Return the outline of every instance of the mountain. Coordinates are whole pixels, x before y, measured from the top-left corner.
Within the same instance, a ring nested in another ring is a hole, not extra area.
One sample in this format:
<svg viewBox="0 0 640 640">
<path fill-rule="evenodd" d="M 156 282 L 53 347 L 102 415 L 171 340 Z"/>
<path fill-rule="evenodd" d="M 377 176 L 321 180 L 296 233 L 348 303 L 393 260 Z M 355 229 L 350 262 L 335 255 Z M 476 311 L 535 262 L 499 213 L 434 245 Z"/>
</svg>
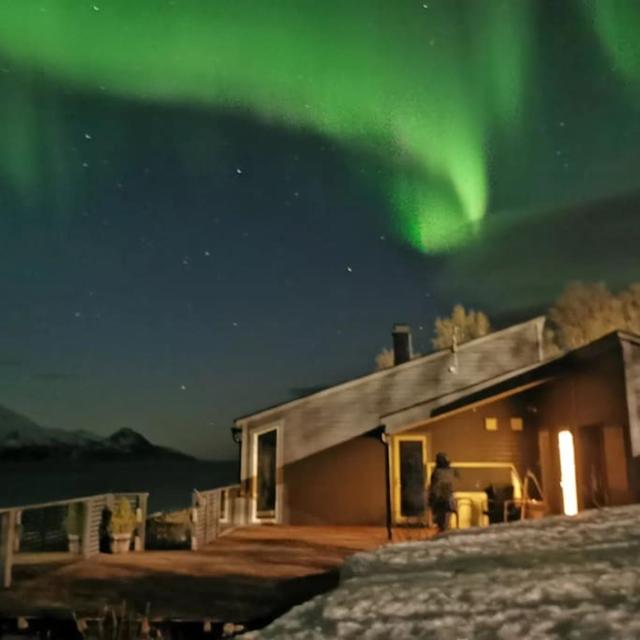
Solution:
<svg viewBox="0 0 640 640">
<path fill-rule="evenodd" d="M 0 406 L 0 460 L 13 461 L 24 461 L 58 459 L 62 458 L 103 460 L 148 459 L 179 459 L 186 460 L 194 458 L 175 450 L 155 445 L 133 429 L 123 428 L 104 438 L 82 430 L 71 431 L 62 429 L 43 427 L 26 417 Z"/>
</svg>

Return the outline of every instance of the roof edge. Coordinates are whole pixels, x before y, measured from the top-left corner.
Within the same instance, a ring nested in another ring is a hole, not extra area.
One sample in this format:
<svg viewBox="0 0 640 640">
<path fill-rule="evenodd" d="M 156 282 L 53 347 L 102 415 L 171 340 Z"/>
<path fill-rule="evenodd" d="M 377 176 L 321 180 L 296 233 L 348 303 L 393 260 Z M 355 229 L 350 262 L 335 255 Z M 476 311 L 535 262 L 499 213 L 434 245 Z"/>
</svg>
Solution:
<svg viewBox="0 0 640 640">
<path fill-rule="evenodd" d="M 523 375 L 529 374 L 553 364 L 568 360 L 577 353 L 591 351 L 595 345 L 606 344 L 613 341 L 628 341 L 640 346 L 640 335 L 620 330 L 614 330 L 584 345 L 545 359 L 537 363 L 519 368 L 470 385 L 462 389 L 444 394 L 436 398 L 422 401 L 380 416 L 380 420 L 384 424 L 390 423 L 393 431 L 394 424 L 403 415 L 407 416 L 423 407 L 432 406 L 436 408 L 443 406 L 453 401 L 461 400 L 477 392 L 489 390 L 493 387 L 509 382 Z"/>
</svg>

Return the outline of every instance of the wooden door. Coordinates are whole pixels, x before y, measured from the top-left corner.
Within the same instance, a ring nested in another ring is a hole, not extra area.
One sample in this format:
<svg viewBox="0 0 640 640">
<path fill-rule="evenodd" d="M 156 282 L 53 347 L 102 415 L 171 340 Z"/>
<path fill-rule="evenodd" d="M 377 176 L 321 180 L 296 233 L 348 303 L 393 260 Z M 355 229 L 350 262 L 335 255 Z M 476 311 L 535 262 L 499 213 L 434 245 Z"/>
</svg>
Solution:
<svg viewBox="0 0 640 640">
<path fill-rule="evenodd" d="M 590 426 L 579 429 L 580 487 L 580 496 L 581 508 L 586 509 L 604 507 L 610 503 L 608 492 L 606 472 L 605 447 L 602 426 Z"/>
</svg>

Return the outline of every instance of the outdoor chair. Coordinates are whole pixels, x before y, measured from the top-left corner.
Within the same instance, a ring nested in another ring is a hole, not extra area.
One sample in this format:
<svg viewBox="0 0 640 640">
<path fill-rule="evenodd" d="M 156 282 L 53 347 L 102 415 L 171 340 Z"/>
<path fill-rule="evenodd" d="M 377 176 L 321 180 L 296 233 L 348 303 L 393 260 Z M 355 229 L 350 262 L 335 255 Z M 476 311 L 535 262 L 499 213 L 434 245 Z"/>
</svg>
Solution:
<svg viewBox="0 0 640 640">
<path fill-rule="evenodd" d="M 495 524 L 519 520 L 521 516 L 521 508 L 518 501 L 514 500 L 514 489 L 513 485 L 493 485 L 493 484 L 484 489 L 487 496 L 487 511 L 483 514 L 488 516 L 489 524 Z"/>
</svg>

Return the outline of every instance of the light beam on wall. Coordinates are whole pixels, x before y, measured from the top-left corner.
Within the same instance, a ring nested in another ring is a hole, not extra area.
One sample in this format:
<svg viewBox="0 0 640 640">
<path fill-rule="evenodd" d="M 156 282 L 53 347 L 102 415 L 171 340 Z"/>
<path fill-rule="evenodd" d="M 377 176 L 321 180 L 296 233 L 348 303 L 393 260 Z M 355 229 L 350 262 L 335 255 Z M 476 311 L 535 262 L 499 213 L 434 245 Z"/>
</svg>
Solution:
<svg viewBox="0 0 640 640">
<path fill-rule="evenodd" d="M 563 499 L 563 504 L 564 514 L 569 516 L 576 515 L 578 511 L 577 498 L 574 443 L 572 432 L 565 430 L 560 432 L 558 436 L 561 468 L 561 484 Z"/>
</svg>

